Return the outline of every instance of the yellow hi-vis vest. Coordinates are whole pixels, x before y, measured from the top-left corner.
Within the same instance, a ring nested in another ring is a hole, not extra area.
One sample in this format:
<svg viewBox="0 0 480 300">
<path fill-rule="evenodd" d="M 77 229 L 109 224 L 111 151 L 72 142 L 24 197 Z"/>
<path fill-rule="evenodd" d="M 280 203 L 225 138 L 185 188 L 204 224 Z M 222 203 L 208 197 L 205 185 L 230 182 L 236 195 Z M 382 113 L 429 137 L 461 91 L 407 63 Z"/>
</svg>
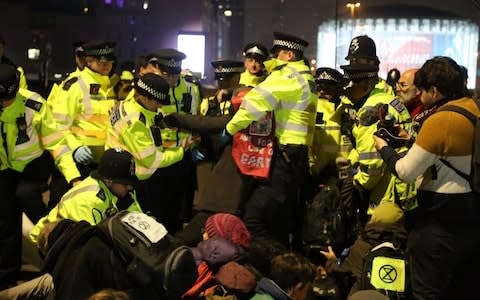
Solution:
<svg viewBox="0 0 480 300">
<path fill-rule="evenodd" d="M 0 114 L 0 170 L 12 169 L 21 173 L 29 163 L 43 154 L 44 150 L 48 150 L 52 155 L 55 160 L 56 165 L 65 176 L 69 180 L 80 176 L 73 160 L 71 149 L 68 146 L 62 132 L 58 130 L 50 110 L 46 104 L 44 99 L 38 94 L 31 91 L 20 88 L 16 95 L 14 102 L 3 110 Z"/>
<path fill-rule="evenodd" d="M 83 220 L 93 225 L 97 224 L 108 216 L 108 214 L 119 210 L 116 205 L 118 199 L 108 188 L 102 180 L 95 179 L 89 176 L 80 183 L 71 188 L 62 198 L 58 204 L 50 211 L 48 215 L 39 220 L 30 233 L 30 238 L 35 244 L 39 234 L 46 224 L 63 219 L 69 219 L 77 222 Z M 130 195 L 133 201 L 131 205 L 126 209 L 129 211 L 142 211 L 140 206 L 136 199 L 136 193 L 131 191 Z"/>
<path fill-rule="evenodd" d="M 167 167 L 183 159 L 184 151 L 182 147 L 163 148 L 160 137 L 162 129 L 155 125 L 155 117 L 158 113 L 147 110 L 132 98 L 128 98 L 114 107 L 110 118 L 110 122 L 107 133 L 106 148 L 121 148 L 126 150 L 131 153 L 135 160 L 136 168 L 136 176 L 141 180 L 147 180 L 158 168 Z"/>
<path fill-rule="evenodd" d="M 278 66 L 275 69 L 267 78 L 256 87 L 247 93 L 244 98 L 240 107 L 226 127 L 228 133 L 232 135 L 250 125 L 253 121 L 257 121 L 269 111 L 273 111 L 274 113 L 276 127 L 275 134 L 280 144 L 311 145 L 313 138 L 317 100 L 315 84 L 309 67 L 305 65 L 303 61 L 287 62 L 275 59 Z"/>
<path fill-rule="evenodd" d="M 81 70 L 77 68 L 76 70 L 69 74 L 59 83 L 54 83 L 47 98 L 47 103 L 51 110 L 56 104 L 56 100 L 58 96 L 61 91 L 65 86 L 65 84 L 68 85 L 70 80 L 73 78 L 77 78 L 80 74 Z M 74 79 L 73 82 L 75 81 Z"/>
<path fill-rule="evenodd" d="M 57 97 L 55 105 L 52 109 L 54 117 L 57 121 L 59 130 L 63 132 L 67 139 L 68 145 L 74 150 L 83 145 L 90 146 L 99 146 L 103 147 L 105 143 L 106 130 L 110 111 L 116 102 L 113 90 L 110 86 L 110 78 L 95 72 L 86 67 L 80 74 L 77 80 L 67 88 L 63 88 Z M 95 157 L 97 161 L 100 157 Z"/>
<path fill-rule="evenodd" d="M 189 113 L 195 115 L 199 113 L 200 109 L 200 92 L 197 85 L 186 80 L 182 74 L 179 80 L 179 84 L 174 88 L 170 88 L 169 94 L 170 98 L 170 105 L 162 105 L 160 112 L 165 115 L 170 113 L 177 112 Z M 163 146 L 166 148 L 176 147 L 182 144 L 183 140 L 191 137 L 191 133 L 186 131 L 170 128 L 166 128 L 162 130 L 162 136 Z M 189 97 L 191 100 L 190 108 L 187 112 L 185 106 L 186 105 L 185 101 Z"/>
<path fill-rule="evenodd" d="M 266 78 L 266 73 L 265 73 L 260 76 L 254 75 L 256 74 L 252 74 L 247 70 L 245 70 L 242 74 L 241 72 L 239 84 L 241 85 L 254 87 L 256 86 Z"/>
<path fill-rule="evenodd" d="M 388 112 L 393 115 L 397 123 L 408 132 L 411 125 L 411 119 L 407 109 L 401 102 L 379 89 L 374 89 L 364 104 L 357 112 L 356 120 L 352 132 L 355 142 L 355 148 L 350 152 L 349 159 L 353 166 L 358 166 L 358 172 L 354 175 L 353 180 L 354 186 L 361 191 L 368 191 L 369 197 L 369 209 L 368 213 L 371 214 L 376 206 L 382 201 L 393 201 L 397 200 L 411 202 L 411 207 L 406 208 L 404 203 L 398 203 L 403 207 L 407 209 L 412 209 L 416 206 L 416 202 L 411 199 L 416 199 L 416 192 L 415 183 L 405 183 L 395 180 L 395 176 L 388 171 L 385 163 L 376 149 L 373 135 L 377 128 L 378 120 L 376 106 L 379 104 L 388 104 Z M 400 152 L 407 151 L 406 146 L 396 150 Z M 398 199 L 399 191 L 402 199 Z M 404 194 L 407 190 L 408 194 Z"/>
<path fill-rule="evenodd" d="M 350 101 L 344 97 L 335 109 L 335 104 L 326 99 L 320 98 L 317 103 L 317 120 L 321 116 L 321 120 L 316 121 L 313 142 L 309 152 L 310 167 L 312 175 L 319 175 L 329 162 L 334 164 L 337 157 L 342 157 L 347 158 L 353 146 L 350 138 L 341 132 L 342 120 L 343 116 L 346 112 L 346 105 L 351 105 Z"/>
</svg>

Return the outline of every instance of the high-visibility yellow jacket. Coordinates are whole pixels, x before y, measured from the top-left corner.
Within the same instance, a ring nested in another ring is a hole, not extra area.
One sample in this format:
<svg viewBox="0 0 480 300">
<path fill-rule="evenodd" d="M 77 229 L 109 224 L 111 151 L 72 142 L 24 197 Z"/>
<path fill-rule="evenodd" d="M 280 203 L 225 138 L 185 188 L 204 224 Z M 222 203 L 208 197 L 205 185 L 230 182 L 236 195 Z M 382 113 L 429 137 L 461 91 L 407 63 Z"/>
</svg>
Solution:
<svg viewBox="0 0 480 300">
<path fill-rule="evenodd" d="M 65 83 L 68 87 L 69 83 L 72 78 L 77 78 L 80 74 L 81 70 L 77 68 L 76 69 L 76 70 L 71 73 L 68 74 L 62 81 L 58 83 L 54 83 L 49 94 L 47 98 L 47 103 L 52 109 L 55 105 L 55 102 L 58 95 L 61 91 L 63 87 L 64 89 Z M 76 81 L 75 79 L 72 83 Z"/>
<path fill-rule="evenodd" d="M 58 204 L 50 211 L 48 215 L 39 220 L 30 233 L 30 239 L 36 244 L 38 236 L 47 223 L 54 222 L 63 219 L 69 219 L 75 221 L 86 221 L 92 225 L 98 224 L 99 222 L 118 210 L 117 205 L 118 199 L 109 189 L 102 180 L 96 179 L 89 176 L 80 183 L 71 188 L 62 198 Z M 140 206 L 136 199 L 136 193 L 131 191 L 130 195 L 133 201 L 127 209 L 129 211 L 142 211 Z"/>
<path fill-rule="evenodd" d="M 414 203 L 416 192 L 415 183 L 402 183 L 391 174 L 387 169 L 385 163 L 375 148 L 375 142 L 373 138 L 373 134 L 377 129 L 378 119 L 375 107 L 378 104 L 388 104 L 388 111 L 403 128 L 408 132 L 411 125 L 411 119 L 407 109 L 402 103 L 380 89 L 375 88 L 361 108 L 357 112 L 356 121 L 352 131 L 353 136 L 355 140 L 355 149 L 351 151 L 349 158 L 352 165 L 357 166 L 358 171 L 353 178 L 354 186 L 361 191 L 368 191 L 369 195 L 370 207 L 369 212 L 371 213 L 376 205 L 381 201 L 395 201 L 396 197 L 406 209 L 411 209 L 416 206 L 416 202 Z M 399 152 L 407 151 L 406 146 L 398 149 Z"/>
<path fill-rule="evenodd" d="M 245 96 L 240 107 L 226 127 L 227 132 L 232 135 L 237 132 L 245 128 L 254 121 L 258 120 L 270 111 L 274 111 L 275 121 L 276 127 L 275 134 L 280 144 L 311 145 L 313 138 L 317 100 L 318 98 L 315 93 L 315 84 L 311 73 L 309 67 L 305 65 L 303 61 L 288 62 L 275 59 L 277 66 L 271 74 L 262 82 L 256 87 L 248 92 Z"/>
<path fill-rule="evenodd" d="M 256 86 L 266 78 L 266 74 L 264 75 L 258 76 L 254 74 L 252 74 L 247 70 L 246 70 L 242 73 L 241 74 L 239 84 L 241 85 L 254 87 Z"/>
<path fill-rule="evenodd" d="M 103 148 L 105 141 L 106 130 L 110 111 L 116 102 L 114 92 L 110 85 L 110 78 L 95 72 L 86 67 L 80 73 L 76 80 L 68 86 L 64 85 L 55 102 L 56 102 L 52 109 L 53 114 L 58 124 L 59 130 L 63 132 L 67 139 L 68 145 L 74 150 L 83 145 L 90 146 L 99 146 Z M 98 160 L 102 153 L 94 157 Z"/>
<path fill-rule="evenodd" d="M 72 151 L 68 146 L 62 132 L 57 130 L 57 127 L 50 110 L 46 104 L 45 100 L 38 94 L 28 90 L 20 88 L 16 95 L 14 102 L 0 112 L 0 170 L 12 169 L 21 173 L 31 161 L 41 156 L 45 150 L 50 151 L 58 167 L 67 179 L 72 179 L 80 176 L 72 156 Z"/>
<path fill-rule="evenodd" d="M 160 112 L 165 115 L 169 113 L 177 112 L 190 113 L 195 115 L 199 113 L 200 109 L 200 101 L 201 101 L 199 88 L 197 84 L 187 81 L 181 74 L 178 85 L 174 88 L 170 88 L 169 94 L 170 96 L 170 105 L 162 105 Z M 191 134 L 185 131 L 171 128 L 166 128 L 162 130 L 162 139 L 164 148 L 176 147 L 182 144 L 184 139 L 190 138 Z M 188 105 L 190 105 L 190 109 L 188 109 Z"/>
<path fill-rule="evenodd" d="M 224 101 L 220 103 L 219 104 L 217 98 L 216 100 L 216 95 L 208 97 L 204 98 L 203 97 L 200 107 L 200 114 L 204 116 L 228 115 L 230 112 L 231 102 L 229 101 Z"/>
<path fill-rule="evenodd" d="M 166 167 L 183 159 L 184 151 L 181 146 L 168 148 L 163 147 L 160 137 L 162 129 L 155 125 L 155 118 L 159 113 L 147 110 L 132 98 L 128 98 L 118 104 L 112 111 L 109 128 L 107 133 L 106 148 L 111 148 L 118 147 L 126 150 L 131 153 L 135 160 L 136 166 L 136 176 L 141 180 L 146 180 L 159 168 Z"/>
<path fill-rule="evenodd" d="M 342 98 L 337 107 L 335 107 L 335 103 L 331 102 L 327 99 L 319 98 L 317 105 L 317 121 L 315 125 L 315 129 L 313 142 L 309 152 L 310 167 L 312 175 L 318 176 L 327 165 L 331 164 L 335 165 L 335 161 L 337 157 L 342 157 L 347 158 L 353 146 L 349 136 L 342 132 L 342 121 L 345 119 L 344 114 L 348 114 L 347 109 L 352 107 L 351 102 L 346 98 Z"/>
</svg>

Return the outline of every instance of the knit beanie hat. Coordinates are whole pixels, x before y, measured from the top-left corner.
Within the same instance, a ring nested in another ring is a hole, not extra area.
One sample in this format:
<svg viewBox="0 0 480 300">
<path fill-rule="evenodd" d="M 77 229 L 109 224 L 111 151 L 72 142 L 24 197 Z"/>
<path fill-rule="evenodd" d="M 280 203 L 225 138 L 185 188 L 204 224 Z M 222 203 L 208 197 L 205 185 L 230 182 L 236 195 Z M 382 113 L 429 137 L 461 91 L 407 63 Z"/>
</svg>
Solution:
<svg viewBox="0 0 480 300">
<path fill-rule="evenodd" d="M 394 223 L 398 222 L 403 219 L 404 214 L 402 209 L 398 205 L 393 202 L 387 201 L 383 201 L 375 208 L 372 214 L 371 218 L 371 222 Z"/>
<path fill-rule="evenodd" d="M 207 234 L 209 238 L 214 238 L 212 237 L 218 236 L 225 239 L 230 241 L 246 249 L 250 249 L 251 240 L 251 236 L 243 221 L 235 215 L 226 213 L 218 213 L 213 215 L 208 218 L 205 224 L 205 229 Z"/>
</svg>

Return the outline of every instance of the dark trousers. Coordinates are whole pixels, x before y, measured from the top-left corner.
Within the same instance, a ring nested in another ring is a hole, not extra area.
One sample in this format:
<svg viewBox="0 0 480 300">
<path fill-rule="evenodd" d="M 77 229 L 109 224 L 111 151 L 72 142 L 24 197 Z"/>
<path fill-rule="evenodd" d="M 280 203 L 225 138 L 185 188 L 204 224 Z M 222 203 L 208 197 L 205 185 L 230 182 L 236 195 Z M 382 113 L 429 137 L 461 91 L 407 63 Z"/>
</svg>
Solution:
<svg viewBox="0 0 480 300">
<path fill-rule="evenodd" d="M 298 250 L 301 248 L 299 242 L 305 204 L 305 200 L 309 197 L 308 188 L 310 182 L 309 177 L 307 147 L 302 145 L 286 145 L 280 147 L 275 152 L 271 167 L 269 180 L 257 186 L 248 200 L 245 205 L 245 209 L 244 220 L 247 227 L 253 236 L 263 239 L 273 239 L 280 242 L 288 247 L 292 247 Z M 292 245 L 290 245 L 289 235 L 291 234 L 294 239 Z"/>
<path fill-rule="evenodd" d="M 72 188 L 72 187 L 66 180 L 63 174 L 56 168 L 55 168 L 52 174 L 50 185 L 50 195 L 48 205 L 49 210 L 56 206 L 66 192 Z M 87 165 L 76 164 L 77 168 L 81 175 L 82 180 L 89 176 L 91 171 L 95 170 L 99 165 L 95 162 Z"/>
<path fill-rule="evenodd" d="M 480 216 L 480 202 L 469 207 L 465 207 L 464 220 L 448 220 L 431 214 L 422 212 L 409 235 L 408 242 L 409 263 L 413 297 L 417 300 L 436 299 L 472 299 L 478 283 L 478 271 L 480 267 Z M 462 205 L 463 199 L 454 199 L 451 203 L 458 207 Z M 467 218 L 466 214 L 472 214 L 472 209 L 476 211 L 477 220 Z M 453 215 L 455 210 L 450 209 Z M 472 203 L 479 199 L 473 199 Z"/>
<path fill-rule="evenodd" d="M 46 213 L 46 207 L 42 200 L 42 193 L 48 189 L 48 179 L 53 169 L 53 161 L 49 153 L 45 151 L 42 156 L 34 160 L 26 167 L 22 173 L 9 169 L 0 171 L 0 185 L 2 209 L 0 211 L 0 288 L 4 287 L 15 282 L 17 278 L 16 277 L 21 265 L 21 250 L 22 230 L 21 213 L 25 212 L 30 219 L 35 223 Z"/>
<path fill-rule="evenodd" d="M 168 167 L 160 168 L 149 178 L 140 182 L 137 188 L 137 198 L 143 211 L 148 213 L 154 217 L 167 228 L 168 232 L 172 234 L 181 229 L 185 218 L 185 211 L 191 208 L 191 199 L 187 202 L 188 189 L 193 188 L 191 183 L 187 178 L 187 171 L 186 162 L 183 160 Z M 189 196 L 192 197 L 192 192 Z"/>
</svg>

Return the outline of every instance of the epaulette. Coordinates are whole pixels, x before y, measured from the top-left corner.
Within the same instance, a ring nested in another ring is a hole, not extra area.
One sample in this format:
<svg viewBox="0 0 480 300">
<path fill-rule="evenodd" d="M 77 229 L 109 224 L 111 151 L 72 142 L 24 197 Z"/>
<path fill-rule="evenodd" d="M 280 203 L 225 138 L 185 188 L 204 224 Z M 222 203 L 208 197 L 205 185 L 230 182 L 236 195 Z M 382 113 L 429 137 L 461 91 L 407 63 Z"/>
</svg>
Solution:
<svg viewBox="0 0 480 300">
<path fill-rule="evenodd" d="M 288 64 L 282 64 L 284 65 L 280 65 L 274 68 L 272 71 L 275 71 L 280 70 L 286 66 Z"/>
<path fill-rule="evenodd" d="M 146 124 L 146 119 L 143 113 L 140 113 L 139 117 L 139 121 L 143 123 L 144 124 Z"/>
<path fill-rule="evenodd" d="M 406 109 L 405 105 L 396 98 L 394 98 L 389 104 L 399 113 L 401 113 Z"/>
<path fill-rule="evenodd" d="M 101 188 L 100 190 L 96 195 L 96 197 L 104 201 L 106 200 L 106 197 L 104 192 Z"/>
<path fill-rule="evenodd" d="M 70 89 L 71 85 L 75 83 L 78 79 L 78 77 L 72 77 L 72 78 L 68 80 L 63 83 L 62 88 L 63 90 L 68 91 Z"/>
<path fill-rule="evenodd" d="M 43 104 L 42 102 L 39 102 L 32 99 L 27 99 L 25 103 L 25 107 L 26 106 L 38 112 L 40 111 Z"/>
</svg>

